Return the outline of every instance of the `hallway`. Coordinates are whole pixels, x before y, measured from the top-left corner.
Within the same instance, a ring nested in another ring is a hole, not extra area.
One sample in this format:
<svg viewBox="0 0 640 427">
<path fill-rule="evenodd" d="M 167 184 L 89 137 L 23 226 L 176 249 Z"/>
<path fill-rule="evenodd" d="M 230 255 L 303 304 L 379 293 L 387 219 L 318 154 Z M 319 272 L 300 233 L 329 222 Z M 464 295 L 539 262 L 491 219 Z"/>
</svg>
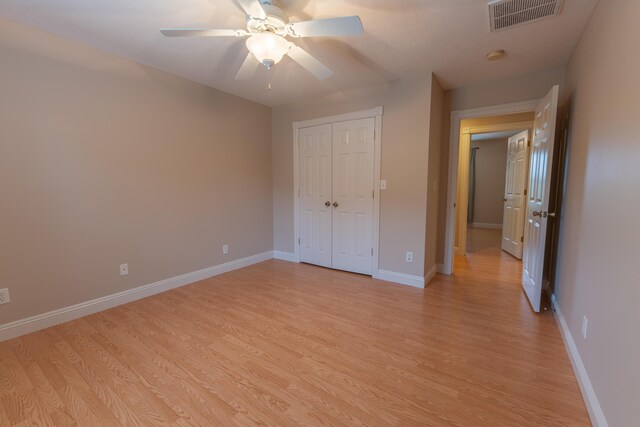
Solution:
<svg viewBox="0 0 640 427">
<path fill-rule="evenodd" d="M 495 286 L 521 290 L 522 262 L 501 249 L 501 242 L 502 230 L 478 228 L 469 227 L 467 234 L 467 256 L 456 256 L 454 263 L 454 275 L 466 279 L 489 281 Z M 524 293 L 518 298 L 528 305 Z"/>
</svg>

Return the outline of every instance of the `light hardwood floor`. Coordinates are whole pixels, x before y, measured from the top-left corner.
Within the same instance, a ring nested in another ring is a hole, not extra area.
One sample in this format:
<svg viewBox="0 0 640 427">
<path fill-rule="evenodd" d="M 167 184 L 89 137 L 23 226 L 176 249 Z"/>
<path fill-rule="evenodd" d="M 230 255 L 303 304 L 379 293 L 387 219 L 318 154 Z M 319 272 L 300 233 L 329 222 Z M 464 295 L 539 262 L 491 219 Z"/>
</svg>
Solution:
<svg viewBox="0 0 640 427">
<path fill-rule="evenodd" d="M 517 261 L 495 254 L 456 260 L 456 276 L 437 276 L 426 290 L 385 283 L 362 276 L 281 261 L 269 261 L 12 340 L 0 343 L 0 413 L 1 426 L 28 425 L 66 426 L 134 425 L 217 426 L 242 425 L 355 425 L 378 426 L 396 425 L 523 426 L 589 425 L 587 414 L 569 361 L 552 314 L 533 315 L 519 286 Z"/>
</svg>

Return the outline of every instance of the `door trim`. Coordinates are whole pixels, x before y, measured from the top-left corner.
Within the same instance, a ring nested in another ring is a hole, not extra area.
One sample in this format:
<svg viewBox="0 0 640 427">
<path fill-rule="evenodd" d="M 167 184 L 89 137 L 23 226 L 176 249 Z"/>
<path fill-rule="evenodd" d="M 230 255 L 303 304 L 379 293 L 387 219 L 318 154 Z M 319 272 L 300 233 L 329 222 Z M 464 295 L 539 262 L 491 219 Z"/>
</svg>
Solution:
<svg viewBox="0 0 640 427">
<path fill-rule="evenodd" d="M 455 236 L 456 216 L 457 210 L 454 205 L 457 199 L 458 171 L 458 163 L 460 139 L 461 134 L 460 129 L 460 122 L 464 119 L 530 112 L 536 110 L 541 98 L 539 99 L 493 106 L 462 110 L 455 110 L 451 112 L 450 128 L 448 180 L 446 214 L 445 245 L 444 261 L 442 273 L 450 275 L 453 273 L 454 244 Z"/>
<path fill-rule="evenodd" d="M 302 121 L 297 121 L 292 123 L 293 131 L 293 162 L 294 184 L 293 188 L 294 206 L 294 252 L 293 261 L 300 262 L 299 245 L 299 179 L 298 175 L 299 171 L 298 158 L 299 155 L 298 144 L 299 129 L 303 128 L 326 124 L 369 118 L 373 118 L 375 131 L 374 138 L 374 193 L 373 197 L 374 201 L 373 214 L 373 236 L 372 244 L 373 248 L 372 271 L 372 278 L 380 278 L 379 265 L 379 245 L 380 201 L 380 174 L 382 130 L 382 123 L 383 107 L 379 106 L 368 110 L 364 110 L 338 115 L 324 117 Z"/>
</svg>

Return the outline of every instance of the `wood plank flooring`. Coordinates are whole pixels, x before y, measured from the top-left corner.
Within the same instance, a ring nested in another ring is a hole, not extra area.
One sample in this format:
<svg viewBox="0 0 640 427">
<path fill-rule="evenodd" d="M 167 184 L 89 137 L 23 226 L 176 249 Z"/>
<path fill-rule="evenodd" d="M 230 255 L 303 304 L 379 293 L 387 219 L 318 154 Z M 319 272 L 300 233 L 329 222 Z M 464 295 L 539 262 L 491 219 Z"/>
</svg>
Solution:
<svg viewBox="0 0 640 427">
<path fill-rule="evenodd" d="M 456 276 L 437 276 L 425 290 L 386 283 L 357 275 L 310 266 L 272 260 L 12 340 L 0 344 L 0 425 L 83 426 L 202 426 L 269 425 L 464 426 L 589 425 L 588 417 L 569 361 L 552 314 L 533 315 L 519 286 L 519 262 L 492 250 L 456 260 Z"/>
</svg>

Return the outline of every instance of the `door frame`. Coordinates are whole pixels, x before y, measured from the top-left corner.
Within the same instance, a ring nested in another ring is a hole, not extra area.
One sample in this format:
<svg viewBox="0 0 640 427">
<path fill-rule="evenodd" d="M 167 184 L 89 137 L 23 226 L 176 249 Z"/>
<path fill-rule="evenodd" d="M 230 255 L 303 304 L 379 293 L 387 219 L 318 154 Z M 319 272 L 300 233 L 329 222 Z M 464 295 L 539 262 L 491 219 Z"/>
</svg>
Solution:
<svg viewBox="0 0 640 427">
<path fill-rule="evenodd" d="M 459 181 L 457 192 L 456 203 L 460 217 L 455 219 L 458 224 L 458 246 L 455 246 L 455 230 L 454 233 L 454 253 L 458 255 L 465 255 L 466 251 L 466 240 L 468 213 L 468 199 L 465 195 L 469 193 L 469 150 L 472 135 L 491 132 L 525 130 L 531 131 L 533 128 L 533 121 L 518 122 L 470 127 L 463 128 L 461 134 L 459 154 L 458 178 L 462 177 Z"/>
<path fill-rule="evenodd" d="M 541 98 L 532 100 L 464 110 L 455 110 L 451 112 L 450 127 L 448 183 L 447 194 L 444 263 L 441 269 L 441 273 L 451 275 L 453 271 L 454 248 L 455 232 L 457 209 L 455 204 L 457 199 L 459 149 L 461 133 L 460 124 L 461 120 L 465 119 L 531 112 L 536 110 Z"/>
<path fill-rule="evenodd" d="M 373 248 L 372 267 L 372 277 L 379 278 L 379 240 L 380 206 L 380 170 L 381 158 L 382 124 L 383 107 L 379 106 L 371 109 L 301 121 L 292 122 L 293 132 L 293 162 L 294 184 L 293 188 L 294 206 L 294 257 L 293 261 L 300 262 L 299 241 L 300 243 L 299 226 L 299 155 L 298 144 L 299 130 L 302 128 L 347 121 L 370 118 L 374 118 L 374 188 L 373 225 L 372 244 Z"/>
</svg>

